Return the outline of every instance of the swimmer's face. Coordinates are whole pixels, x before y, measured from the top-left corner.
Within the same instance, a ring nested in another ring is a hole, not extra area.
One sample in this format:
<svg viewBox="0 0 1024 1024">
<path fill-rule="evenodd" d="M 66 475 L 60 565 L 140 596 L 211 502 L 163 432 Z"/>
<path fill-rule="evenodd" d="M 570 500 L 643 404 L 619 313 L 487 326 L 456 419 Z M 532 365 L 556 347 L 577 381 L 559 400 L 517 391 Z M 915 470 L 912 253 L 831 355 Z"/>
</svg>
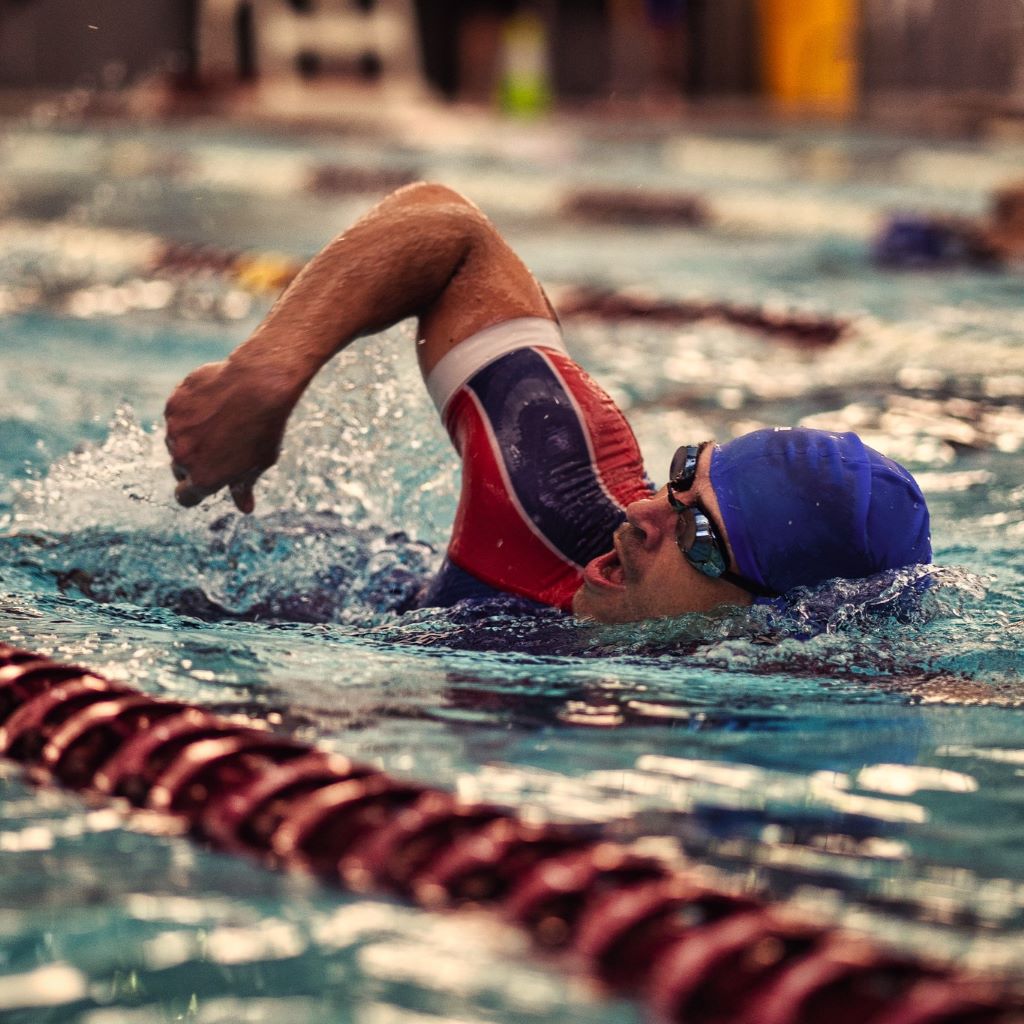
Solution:
<svg viewBox="0 0 1024 1024">
<path fill-rule="evenodd" d="M 577 616 L 610 623 L 622 623 L 710 610 L 721 605 L 749 605 L 752 598 L 746 591 L 725 580 L 710 578 L 693 567 L 680 549 L 676 540 L 677 513 L 669 502 L 666 487 L 652 496 L 627 506 L 627 522 L 616 531 L 611 552 L 591 561 L 585 569 L 584 582 L 574 597 L 573 610 Z M 711 519 L 720 538 L 729 546 L 709 474 L 712 449 L 710 445 L 702 451 L 693 487 L 687 492 L 677 492 L 677 496 L 687 505 L 699 500 Z M 730 564 L 735 564 L 729 548 Z"/>
</svg>

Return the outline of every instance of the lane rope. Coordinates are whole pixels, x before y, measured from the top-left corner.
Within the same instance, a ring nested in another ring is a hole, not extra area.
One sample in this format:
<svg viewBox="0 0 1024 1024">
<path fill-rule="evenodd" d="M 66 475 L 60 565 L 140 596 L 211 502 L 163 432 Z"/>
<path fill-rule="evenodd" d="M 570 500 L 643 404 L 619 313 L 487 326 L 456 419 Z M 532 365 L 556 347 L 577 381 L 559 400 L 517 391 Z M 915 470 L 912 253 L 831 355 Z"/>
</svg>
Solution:
<svg viewBox="0 0 1024 1024">
<path fill-rule="evenodd" d="M 603 838 L 597 826 L 527 822 L 510 809 L 469 800 L 273 733 L 259 723 L 243 724 L 184 702 L 150 697 L 82 667 L 58 663 L 38 654 L 0 644 L 0 754 L 23 764 L 35 780 L 114 798 L 163 818 L 168 834 L 185 834 L 215 849 L 254 857 L 268 867 L 302 869 L 350 890 L 396 895 L 430 910 L 486 906 L 529 932 L 538 947 L 581 965 L 610 992 L 639 999 L 658 1021 L 686 1024 L 1007 1024 L 1024 1021 L 1024 1000 L 1004 982 L 884 948 L 854 933 L 817 924 L 783 906 L 709 879 L 708 873 Z"/>
</svg>

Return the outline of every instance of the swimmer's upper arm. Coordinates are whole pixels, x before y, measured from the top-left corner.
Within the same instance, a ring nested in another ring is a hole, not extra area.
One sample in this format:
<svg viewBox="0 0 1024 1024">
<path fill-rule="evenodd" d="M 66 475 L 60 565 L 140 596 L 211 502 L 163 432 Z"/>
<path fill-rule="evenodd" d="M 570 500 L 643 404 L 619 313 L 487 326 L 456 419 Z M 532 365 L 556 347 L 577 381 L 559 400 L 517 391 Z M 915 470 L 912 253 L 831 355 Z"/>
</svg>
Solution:
<svg viewBox="0 0 1024 1024">
<path fill-rule="evenodd" d="M 423 184 L 412 188 L 409 200 L 444 210 L 445 230 L 459 234 L 464 244 L 461 256 L 442 290 L 419 314 L 417 355 L 424 378 L 446 353 L 472 335 L 492 325 L 517 317 L 538 317 L 556 320 L 556 315 L 544 291 L 525 265 L 479 208 L 457 193 L 443 186 Z"/>
</svg>

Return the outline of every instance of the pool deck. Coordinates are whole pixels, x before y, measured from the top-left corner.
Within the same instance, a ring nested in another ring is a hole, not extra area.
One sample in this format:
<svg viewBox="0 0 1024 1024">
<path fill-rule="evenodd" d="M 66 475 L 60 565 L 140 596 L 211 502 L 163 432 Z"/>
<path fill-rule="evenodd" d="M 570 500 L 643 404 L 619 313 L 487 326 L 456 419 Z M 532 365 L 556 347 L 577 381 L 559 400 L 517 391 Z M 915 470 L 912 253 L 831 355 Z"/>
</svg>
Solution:
<svg viewBox="0 0 1024 1024">
<path fill-rule="evenodd" d="M 854 118 L 788 112 L 761 101 L 739 100 L 694 103 L 629 101 L 558 107 L 539 117 L 512 117 L 491 106 L 444 102 L 410 79 L 387 80 L 372 86 L 340 81 L 312 85 L 291 79 L 203 90 L 175 88 L 155 78 L 129 89 L 51 92 L 0 91 L 0 125 L 8 130 L 9 146 L 24 131 L 98 126 L 123 130 L 135 124 L 215 126 L 267 134 L 302 145 L 352 139 L 425 154 L 515 164 L 518 176 L 476 195 L 471 186 L 481 182 L 450 181 L 495 212 L 546 216 L 562 204 L 566 178 L 586 180 L 598 154 L 617 154 L 618 168 L 656 153 L 661 179 L 647 182 L 646 193 L 702 190 L 717 221 L 740 226 L 802 234 L 826 231 L 860 239 L 873 238 L 885 211 L 858 193 L 826 207 L 814 199 L 815 189 L 847 186 L 906 187 L 918 194 L 922 208 L 961 215 L 964 202 L 973 214 L 989 204 L 993 191 L 1020 180 L 1024 159 L 1024 104 L 967 96 L 954 99 L 925 96 L 896 99 L 885 112 L 866 111 Z"/>
<path fill-rule="evenodd" d="M 895 139 L 942 142 L 1024 143 L 1024 97 L 965 94 L 953 97 L 937 93 L 894 95 L 866 102 L 853 117 L 837 117 L 828 110 L 787 109 L 764 99 L 739 97 L 691 100 L 619 99 L 556 106 L 552 111 L 538 118 L 512 118 L 492 106 L 463 102 L 447 102 L 407 78 L 368 86 L 343 80 L 312 84 L 289 78 L 200 90 L 175 88 L 158 78 L 121 90 L 30 90 L 0 89 L 0 118 L 49 117 L 143 120 L 214 118 L 228 123 L 284 129 L 354 132 L 422 143 L 426 139 L 439 146 L 513 126 L 603 138 L 662 139 L 697 131 L 749 134 L 870 132 Z"/>
</svg>

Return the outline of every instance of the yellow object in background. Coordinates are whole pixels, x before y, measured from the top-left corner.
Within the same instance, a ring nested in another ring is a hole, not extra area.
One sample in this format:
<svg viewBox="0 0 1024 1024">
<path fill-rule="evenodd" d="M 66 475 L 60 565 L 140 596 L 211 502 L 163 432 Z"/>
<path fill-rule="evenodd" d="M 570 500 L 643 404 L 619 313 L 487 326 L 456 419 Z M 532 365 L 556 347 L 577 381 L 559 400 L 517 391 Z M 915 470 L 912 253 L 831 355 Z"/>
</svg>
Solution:
<svg viewBox="0 0 1024 1024">
<path fill-rule="evenodd" d="M 816 109 L 847 115 L 855 109 L 857 98 L 857 0 L 759 0 L 760 31 L 763 73 L 768 94 L 786 107 L 794 109 Z"/>
<path fill-rule="evenodd" d="M 522 116 L 533 116 L 544 112 L 550 107 L 551 97 L 549 77 L 547 32 L 543 21 L 534 14 L 524 13 L 510 18 L 504 26 L 502 42 L 503 46 L 500 86 L 500 106 L 507 113 Z"/>
<path fill-rule="evenodd" d="M 296 263 L 285 256 L 273 253 L 241 255 L 235 262 L 232 268 L 233 276 L 240 287 L 253 294 L 273 294 L 280 291 L 294 279 L 300 268 Z"/>
</svg>

